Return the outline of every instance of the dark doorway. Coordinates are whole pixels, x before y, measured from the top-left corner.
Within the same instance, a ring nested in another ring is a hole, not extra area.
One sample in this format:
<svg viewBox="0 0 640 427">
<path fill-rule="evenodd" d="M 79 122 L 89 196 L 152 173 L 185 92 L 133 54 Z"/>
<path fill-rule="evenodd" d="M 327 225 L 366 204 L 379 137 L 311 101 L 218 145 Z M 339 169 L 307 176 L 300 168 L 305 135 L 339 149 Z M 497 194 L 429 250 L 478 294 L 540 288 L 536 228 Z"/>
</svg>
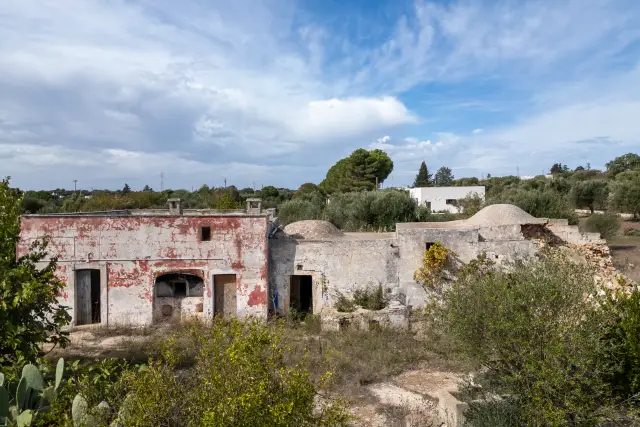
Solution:
<svg viewBox="0 0 640 427">
<path fill-rule="evenodd" d="M 82 269 L 76 271 L 76 325 L 95 324 L 101 322 L 101 290 L 100 269 Z"/>
<path fill-rule="evenodd" d="M 236 274 L 222 274 L 214 276 L 214 314 L 224 317 L 235 317 L 237 313 L 237 289 Z"/>
<path fill-rule="evenodd" d="M 298 312 L 309 313 L 313 313 L 313 308 L 312 275 L 291 275 L 290 292 L 290 298 L 289 305 L 290 309 L 294 309 Z"/>
</svg>

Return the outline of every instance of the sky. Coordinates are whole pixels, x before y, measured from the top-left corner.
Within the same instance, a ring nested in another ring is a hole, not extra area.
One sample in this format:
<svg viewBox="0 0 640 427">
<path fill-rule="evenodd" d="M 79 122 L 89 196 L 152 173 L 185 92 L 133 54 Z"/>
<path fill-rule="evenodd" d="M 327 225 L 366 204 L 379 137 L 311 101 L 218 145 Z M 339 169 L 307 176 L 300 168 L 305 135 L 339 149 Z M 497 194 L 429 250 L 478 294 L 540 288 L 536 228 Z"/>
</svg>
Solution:
<svg viewBox="0 0 640 427">
<path fill-rule="evenodd" d="M 557 162 L 601 168 L 615 156 L 640 150 L 640 2 L 636 0 L 470 0 L 464 1 L 378 0 L 2 0 L 0 10 L 0 176 L 11 176 L 12 185 L 27 189 L 73 188 L 73 179 L 82 189 L 152 186 L 170 188 L 234 185 L 240 188 L 271 185 L 294 188 L 305 182 L 321 182 L 330 166 L 357 148 L 382 148 L 394 160 L 394 169 L 385 186 L 410 186 L 423 159 L 431 171 L 447 165 L 456 177 L 542 174 Z"/>
</svg>

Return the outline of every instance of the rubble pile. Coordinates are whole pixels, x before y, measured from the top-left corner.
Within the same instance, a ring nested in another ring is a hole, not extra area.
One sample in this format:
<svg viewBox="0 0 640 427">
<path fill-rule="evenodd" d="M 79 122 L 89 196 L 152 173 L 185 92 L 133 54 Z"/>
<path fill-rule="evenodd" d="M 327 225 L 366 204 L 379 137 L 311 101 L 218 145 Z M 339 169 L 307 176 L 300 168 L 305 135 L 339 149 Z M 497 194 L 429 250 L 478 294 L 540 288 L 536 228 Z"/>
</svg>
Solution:
<svg viewBox="0 0 640 427">
<path fill-rule="evenodd" d="M 604 288 L 613 289 L 622 289 L 634 286 L 633 281 L 628 278 L 617 270 L 614 266 L 609 247 L 601 244 L 570 244 L 565 246 L 585 259 L 587 263 L 595 267 L 597 271 L 595 278 L 597 284 Z"/>
</svg>

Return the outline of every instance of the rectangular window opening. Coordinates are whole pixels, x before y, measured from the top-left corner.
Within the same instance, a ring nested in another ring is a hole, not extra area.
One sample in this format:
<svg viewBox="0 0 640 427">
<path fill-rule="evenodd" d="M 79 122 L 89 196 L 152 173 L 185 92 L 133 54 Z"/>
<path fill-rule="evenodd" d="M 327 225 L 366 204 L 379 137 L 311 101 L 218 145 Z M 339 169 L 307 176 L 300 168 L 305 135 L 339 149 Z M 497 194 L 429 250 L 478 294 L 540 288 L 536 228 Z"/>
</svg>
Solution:
<svg viewBox="0 0 640 427">
<path fill-rule="evenodd" d="M 200 240 L 203 241 L 210 241 L 211 239 L 211 227 L 207 226 L 205 226 L 200 228 Z"/>
<path fill-rule="evenodd" d="M 426 242 L 425 246 L 425 250 L 429 250 L 434 244 L 434 242 Z"/>
<path fill-rule="evenodd" d="M 446 204 L 448 205 L 457 206 L 458 204 L 458 200 L 456 199 L 446 199 Z"/>
</svg>

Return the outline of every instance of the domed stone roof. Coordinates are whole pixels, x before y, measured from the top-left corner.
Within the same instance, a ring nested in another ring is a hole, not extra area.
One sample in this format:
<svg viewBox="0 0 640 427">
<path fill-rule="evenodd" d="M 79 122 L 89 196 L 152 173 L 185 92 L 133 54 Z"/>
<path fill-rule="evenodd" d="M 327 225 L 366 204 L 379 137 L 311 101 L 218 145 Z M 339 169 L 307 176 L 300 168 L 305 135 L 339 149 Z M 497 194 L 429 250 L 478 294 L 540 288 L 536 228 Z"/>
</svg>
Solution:
<svg viewBox="0 0 640 427">
<path fill-rule="evenodd" d="M 300 239 L 307 239 L 312 240 L 317 239 L 336 238 L 345 234 L 328 221 L 316 220 L 304 220 L 288 224 L 283 231 L 289 236 Z"/>
<path fill-rule="evenodd" d="M 493 204 L 485 207 L 478 212 L 466 221 L 468 225 L 488 227 L 502 225 L 542 224 L 548 221 L 545 219 L 537 218 L 529 214 L 517 206 L 509 204 Z"/>
</svg>

